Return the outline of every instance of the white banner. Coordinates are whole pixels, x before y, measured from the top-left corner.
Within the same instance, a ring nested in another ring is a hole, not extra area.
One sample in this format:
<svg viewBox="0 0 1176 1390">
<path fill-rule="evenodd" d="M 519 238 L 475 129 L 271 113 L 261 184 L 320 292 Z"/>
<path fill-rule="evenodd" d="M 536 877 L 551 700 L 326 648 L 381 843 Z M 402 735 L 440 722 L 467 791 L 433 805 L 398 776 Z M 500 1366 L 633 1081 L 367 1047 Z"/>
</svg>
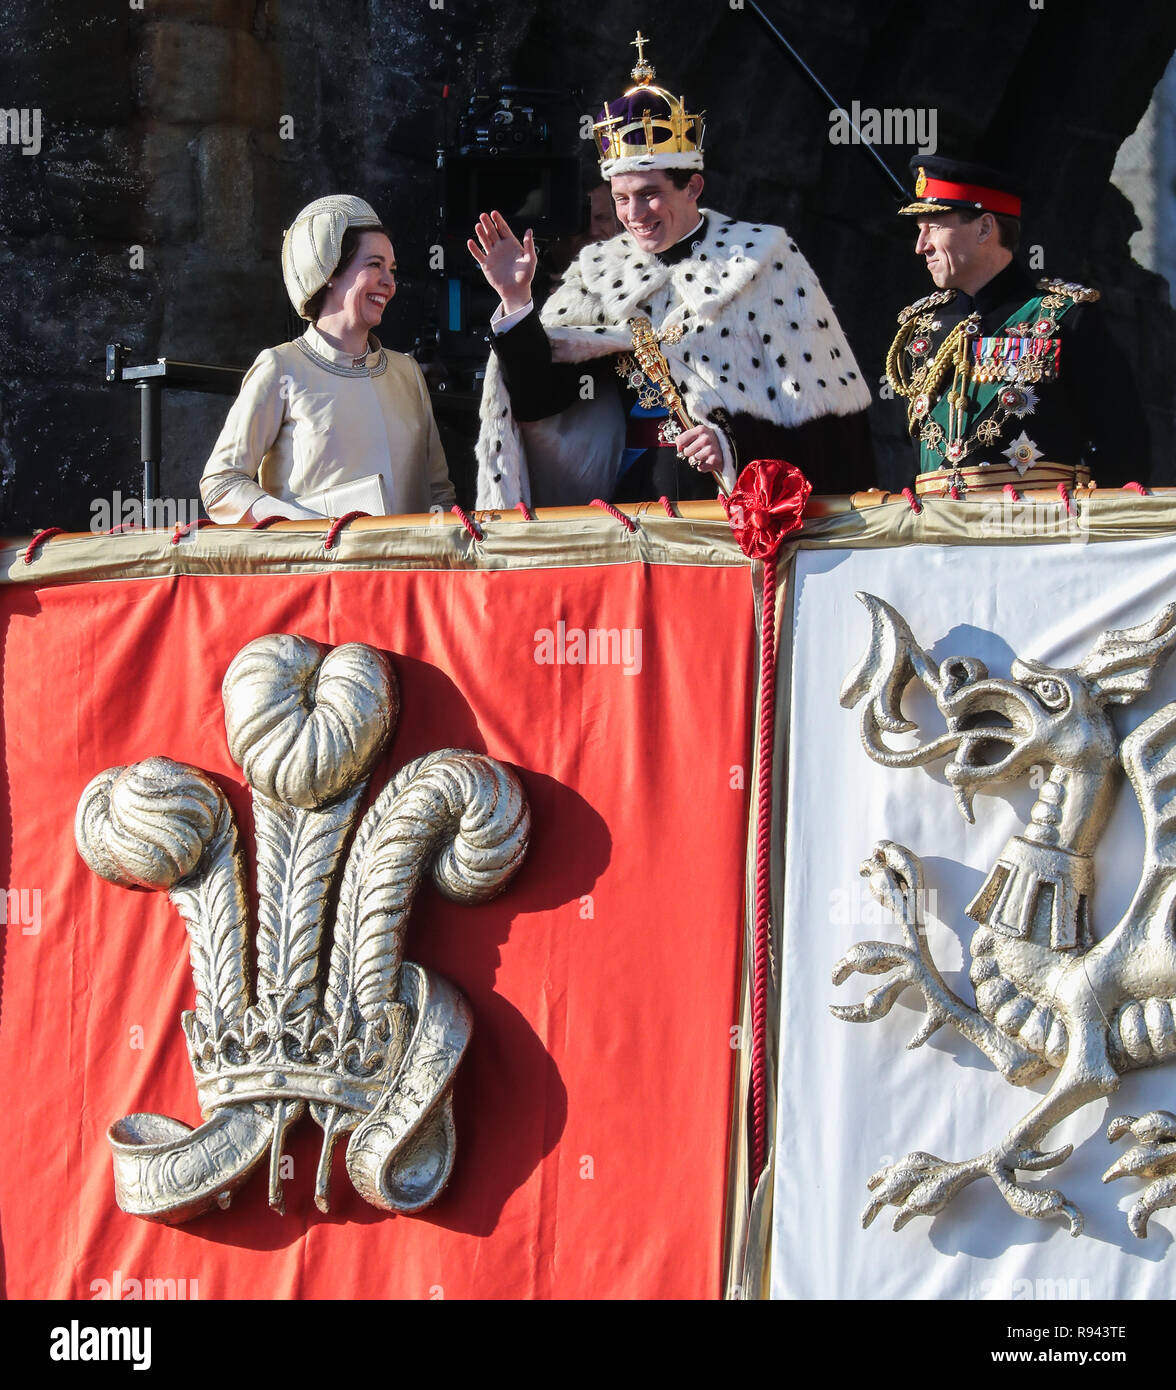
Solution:
<svg viewBox="0 0 1176 1390">
<path fill-rule="evenodd" d="M 1076 666 L 1104 631 L 1141 624 L 1176 598 L 1176 539 L 1112 543 L 801 550 L 791 591 L 794 617 L 784 918 L 782 934 L 780 1047 L 771 1291 L 778 1298 L 1076 1299 L 1170 1297 L 1176 1282 L 1176 1209 L 1153 1215 L 1146 1240 L 1130 1234 L 1125 1215 L 1145 1184 L 1130 1176 L 1104 1186 L 1100 1177 L 1135 1141 L 1107 1142 L 1110 1117 L 1176 1107 L 1176 1065 L 1126 1073 L 1118 1092 L 1081 1108 L 1046 1137 L 1044 1150 L 1074 1144 L 1072 1157 L 1046 1172 L 1019 1174 L 1025 1187 L 1057 1188 L 1085 1214 L 1085 1231 L 1071 1239 L 1065 1219 L 1033 1220 L 1013 1213 L 989 1177 L 970 1184 L 937 1217 L 916 1216 L 897 1234 L 890 1228 L 897 1209 L 886 1206 L 867 1230 L 860 1225 L 870 1174 L 916 1150 L 957 1162 L 987 1151 L 1050 1090 L 1056 1071 L 1025 1088 L 1009 1085 L 979 1050 L 946 1025 L 919 1049 L 905 1050 L 925 1016 L 922 999 L 912 987 L 883 1019 L 861 1024 L 837 1020 L 828 1005 L 857 1003 L 889 976 L 853 975 L 838 988 L 830 982 L 833 964 L 859 940 L 903 941 L 900 924 L 874 901 L 857 869 L 880 839 L 902 843 L 924 863 L 928 946 L 952 990 L 972 1006 L 968 944 L 977 925 L 964 912 L 1010 836 L 1022 831 L 1048 766 L 975 798 L 975 825 L 965 823 L 939 763 L 889 770 L 869 759 L 860 740 L 861 711 L 840 708 L 839 688 L 867 650 L 871 624 L 855 590 L 877 595 L 906 619 L 915 640 L 936 663 L 955 655 L 983 660 L 993 677 L 1006 677 L 1016 656 L 1058 667 Z M 1095 938 L 1105 937 L 1125 913 L 1141 873 L 1143 849 L 1142 813 L 1124 777 L 1106 832 L 1096 847 L 1092 920 Z M 1175 656 L 1159 666 L 1151 691 L 1111 714 L 1120 739 L 1176 695 Z M 927 739 L 944 728 L 931 696 L 915 681 L 903 706 Z"/>
</svg>

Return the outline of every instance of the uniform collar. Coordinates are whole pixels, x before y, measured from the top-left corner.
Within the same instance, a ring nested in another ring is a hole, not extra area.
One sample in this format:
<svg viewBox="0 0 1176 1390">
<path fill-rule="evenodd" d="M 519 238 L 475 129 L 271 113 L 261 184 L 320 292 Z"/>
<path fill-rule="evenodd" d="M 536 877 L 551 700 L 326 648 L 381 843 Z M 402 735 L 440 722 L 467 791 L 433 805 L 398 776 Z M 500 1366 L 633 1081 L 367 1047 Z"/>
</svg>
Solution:
<svg viewBox="0 0 1176 1390">
<path fill-rule="evenodd" d="M 974 312 L 985 315 L 1000 306 L 1015 300 L 1021 304 L 1034 295 L 1035 286 L 1028 274 L 1016 261 L 1011 261 L 1004 269 L 978 290 L 975 296 L 968 296 L 962 292 L 958 292 L 957 305 L 965 315 Z"/>
</svg>

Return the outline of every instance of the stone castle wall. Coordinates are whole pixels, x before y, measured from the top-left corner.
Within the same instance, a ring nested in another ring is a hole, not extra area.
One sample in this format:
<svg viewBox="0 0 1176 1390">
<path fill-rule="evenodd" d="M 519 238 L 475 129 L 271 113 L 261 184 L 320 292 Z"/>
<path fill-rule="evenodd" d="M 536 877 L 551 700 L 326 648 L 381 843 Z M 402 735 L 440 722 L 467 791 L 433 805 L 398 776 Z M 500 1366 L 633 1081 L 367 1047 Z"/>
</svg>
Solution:
<svg viewBox="0 0 1176 1390">
<path fill-rule="evenodd" d="M 670 10 L 605 0 L 591 7 L 551 0 L 124 0 L 108 5 L 6 0 L 0 61 L 0 109 L 41 112 L 40 149 L 0 146 L 0 343 L 7 368 L 0 383 L 0 523 L 10 535 L 51 524 L 87 528 L 95 499 L 139 493 L 137 394 L 103 382 L 105 344 L 124 342 L 134 363 L 165 356 L 241 367 L 291 329 L 278 263 L 282 229 L 299 206 L 330 190 L 366 195 L 392 225 L 404 279 L 383 339 L 406 350 L 436 310 L 440 289 L 427 264 L 439 234 L 436 154 L 447 82 L 453 107 L 468 97 L 477 51 L 492 81 L 577 91 L 566 98 L 569 114 L 593 110 L 626 76 L 634 27 L 643 26 L 660 79 L 709 112 L 707 203 L 734 214 L 785 223 L 819 272 L 867 374 L 878 380 L 896 309 L 928 289 L 891 191 L 861 149 L 831 142 L 830 109 L 738 0 L 684 0 Z M 844 104 L 934 112 L 938 146 L 1019 169 L 1031 183 L 1024 242 L 1041 248 L 1042 270 L 1102 286 L 1117 334 L 1136 362 L 1162 480 L 1175 483 L 1173 352 L 1176 323 L 1165 282 L 1130 259 L 1134 209 L 1108 178 L 1119 147 L 1138 123 L 1176 45 L 1176 8 L 1156 2 L 1127 9 L 1079 0 L 999 0 L 971 11 L 862 0 L 773 0 L 771 16 Z M 217 396 L 168 395 L 165 406 L 163 494 L 189 499 L 229 402 Z M 907 470 L 898 406 L 879 400 L 872 411 L 884 482 L 900 484 Z M 469 477 L 470 423 L 446 428 L 455 477 Z M 900 173 L 913 149 L 892 145 L 881 152 Z"/>
</svg>

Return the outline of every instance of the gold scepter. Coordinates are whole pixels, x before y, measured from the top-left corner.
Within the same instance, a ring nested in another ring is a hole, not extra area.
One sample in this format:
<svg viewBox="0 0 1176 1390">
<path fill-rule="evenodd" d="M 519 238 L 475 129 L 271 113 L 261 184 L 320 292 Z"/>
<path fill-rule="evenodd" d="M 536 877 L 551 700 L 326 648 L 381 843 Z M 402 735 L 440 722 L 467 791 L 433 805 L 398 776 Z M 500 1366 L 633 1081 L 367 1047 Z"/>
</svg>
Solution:
<svg viewBox="0 0 1176 1390">
<path fill-rule="evenodd" d="M 672 433 L 666 431 L 670 443 L 678 433 L 695 427 L 697 423 L 687 413 L 670 373 L 669 365 L 648 317 L 638 316 L 628 320 L 631 331 L 634 357 L 641 370 L 658 391 L 664 404 L 677 424 Z M 714 472 L 715 481 L 722 495 L 730 497 L 731 490 L 720 472 Z M 676 336 L 665 335 L 670 342 L 681 336 L 681 329 L 671 330 Z"/>
</svg>

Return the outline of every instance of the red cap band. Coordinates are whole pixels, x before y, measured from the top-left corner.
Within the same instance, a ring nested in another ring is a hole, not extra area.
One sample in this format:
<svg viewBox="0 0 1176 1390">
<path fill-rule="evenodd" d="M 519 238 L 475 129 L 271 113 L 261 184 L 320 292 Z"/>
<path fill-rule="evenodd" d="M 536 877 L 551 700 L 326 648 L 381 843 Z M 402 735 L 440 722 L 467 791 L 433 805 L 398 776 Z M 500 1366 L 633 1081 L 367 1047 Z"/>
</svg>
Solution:
<svg viewBox="0 0 1176 1390">
<path fill-rule="evenodd" d="M 938 199 L 953 199 L 981 205 L 984 209 L 994 213 L 1021 218 L 1021 199 L 1017 196 L 979 185 L 957 183 L 925 176 L 925 185 L 922 193 L 918 195 L 919 201 L 934 201 Z"/>
</svg>

